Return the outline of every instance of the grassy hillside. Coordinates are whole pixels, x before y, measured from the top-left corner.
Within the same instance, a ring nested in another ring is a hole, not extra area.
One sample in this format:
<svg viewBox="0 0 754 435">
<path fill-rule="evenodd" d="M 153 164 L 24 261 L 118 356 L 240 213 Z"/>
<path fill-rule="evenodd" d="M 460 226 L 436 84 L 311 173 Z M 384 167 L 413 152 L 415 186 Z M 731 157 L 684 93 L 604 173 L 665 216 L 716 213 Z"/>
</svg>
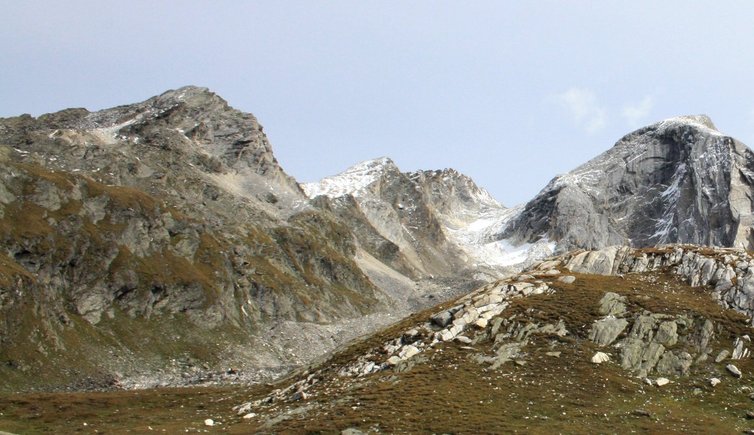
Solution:
<svg viewBox="0 0 754 435">
<path fill-rule="evenodd" d="M 475 433 L 561 433 L 649 431 L 659 433 L 732 433 L 754 428 L 746 413 L 754 410 L 751 382 L 754 365 L 752 359 L 713 361 L 719 350 L 732 348 L 735 338 L 754 333 L 743 315 L 719 307 L 706 290 L 690 287 L 671 274 L 659 272 L 612 277 L 574 274 L 576 281 L 568 285 L 551 278 L 550 285 L 556 292 L 516 299 L 500 316 L 540 324 L 563 321 L 568 335 L 532 334 L 517 359 L 494 369 L 478 362 L 475 356 L 491 352 L 495 341 L 482 339 L 470 344 L 454 342 L 440 343 L 392 368 L 361 377 L 344 376 L 337 374 L 365 354 L 373 353 L 378 360 L 384 344 L 402 336 L 407 330 L 423 323 L 442 307 L 419 313 L 332 356 L 329 360 L 274 386 L 251 389 L 242 388 L 165 390 L 59 395 L 17 395 L 0 398 L 0 429 L 28 433 L 84 430 L 124 431 L 206 429 L 232 432 L 333 433 L 352 427 L 366 432 Z M 694 364 L 686 376 L 669 376 L 670 384 L 662 386 L 651 385 L 619 366 L 619 349 L 612 347 L 600 348 L 587 338 L 593 322 L 602 317 L 596 308 L 607 290 L 626 297 L 628 313 L 650 312 L 710 320 L 716 326 L 709 345 L 711 357 Z M 265 399 L 273 388 L 278 390 L 311 377 L 317 378 L 307 390 L 305 399 L 294 400 L 291 395 L 252 407 L 253 417 L 245 420 L 230 408 L 250 400 Z M 613 356 L 611 361 L 597 366 L 589 360 L 599 349 Z M 732 376 L 724 367 L 732 362 L 744 373 L 740 379 Z M 205 418 L 215 419 L 217 426 L 203 427 Z M 713 388 L 709 380 L 717 376 L 722 382 Z"/>
</svg>

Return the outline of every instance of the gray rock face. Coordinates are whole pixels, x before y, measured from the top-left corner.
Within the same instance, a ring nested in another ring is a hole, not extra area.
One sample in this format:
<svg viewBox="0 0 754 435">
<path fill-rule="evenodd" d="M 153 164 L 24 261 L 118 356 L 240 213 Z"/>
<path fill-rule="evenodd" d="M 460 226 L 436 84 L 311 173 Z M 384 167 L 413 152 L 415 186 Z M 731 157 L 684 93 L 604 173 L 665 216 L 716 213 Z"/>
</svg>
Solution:
<svg viewBox="0 0 754 435">
<path fill-rule="evenodd" d="M 623 137 L 613 148 L 569 173 L 555 178 L 532 200 L 499 237 L 532 243 L 543 236 L 558 242 L 558 250 L 565 251 L 575 248 L 597 249 L 612 245 L 649 246 L 668 243 L 691 243 L 704 245 L 752 248 L 753 201 L 752 186 L 754 182 L 754 154 L 743 144 L 718 132 L 707 116 L 689 116 L 670 119 L 638 130 Z"/>
<path fill-rule="evenodd" d="M 618 317 L 626 314 L 626 297 L 612 292 L 607 292 L 600 301 L 599 310 L 599 314 L 606 316 L 614 316 Z"/>
<path fill-rule="evenodd" d="M 466 190 L 456 195 L 452 186 L 457 185 L 456 180 L 447 179 L 443 187 L 450 191 L 445 203 L 436 206 L 431 196 L 432 188 L 439 189 L 439 183 L 427 183 L 426 178 L 409 173 L 403 173 L 388 157 L 361 163 L 336 176 L 304 186 L 309 195 L 332 210 L 345 221 L 349 222 L 354 234 L 364 248 L 374 257 L 380 259 L 387 257 L 387 264 L 411 278 L 452 276 L 468 266 L 461 248 L 449 240 L 444 226 L 440 218 L 440 209 L 451 208 L 457 203 L 467 204 L 460 199 L 452 200 L 460 196 L 465 198 Z"/>
<path fill-rule="evenodd" d="M 653 372 L 663 375 L 681 376 L 687 374 L 695 359 L 693 355 L 684 351 L 671 350 L 678 343 L 682 343 L 692 349 L 697 356 L 705 356 L 709 350 L 707 346 L 711 337 L 711 322 L 707 319 L 693 319 L 682 316 L 671 316 L 645 312 L 633 318 L 633 324 L 627 338 L 617 344 L 621 349 L 621 363 L 622 367 L 644 377 Z M 684 335 L 678 334 L 679 329 L 684 331 Z"/>
<path fill-rule="evenodd" d="M 468 269 L 468 275 L 485 275 L 495 278 L 502 277 L 508 265 L 500 249 L 490 245 L 496 243 L 494 237 L 506 220 L 515 214 L 515 210 L 506 208 L 493 199 L 488 192 L 478 187 L 470 178 L 451 169 L 431 171 L 402 172 L 390 158 L 381 158 L 360 163 L 339 174 L 303 186 L 308 195 L 318 204 L 326 205 L 350 224 L 361 246 L 377 259 L 387 257 L 389 266 L 412 278 L 429 276 L 440 277 L 459 274 L 461 270 Z"/>
<path fill-rule="evenodd" d="M 618 336 L 625 330 L 629 323 L 624 319 L 620 319 L 612 317 L 609 317 L 604 319 L 596 321 L 593 325 L 588 338 L 599 346 L 607 346 L 613 343 Z"/>
</svg>

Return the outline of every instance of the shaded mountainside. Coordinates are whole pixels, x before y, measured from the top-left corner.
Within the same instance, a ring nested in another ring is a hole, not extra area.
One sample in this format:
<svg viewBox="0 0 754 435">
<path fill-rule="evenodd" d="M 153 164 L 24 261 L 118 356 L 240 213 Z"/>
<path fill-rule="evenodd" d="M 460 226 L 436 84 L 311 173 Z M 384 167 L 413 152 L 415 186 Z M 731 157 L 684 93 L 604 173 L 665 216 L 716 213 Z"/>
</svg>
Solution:
<svg viewBox="0 0 754 435">
<path fill-rule="evenodd" d="M 719 132 L 707 116 L 688 116 L 669 119 L 638 130 L 623 137 L 613 148 L 569 173 L 555 178 L 525 207 L 515 220 L 500 236 L 522 242 L 536 240 L 543 236 L 558 242 L 559 249 L 565 251 L 575 248 L 597 248 L 620 244 L 642 247 L 666 243 L 691 243 L 707 245 L 752 248 L 752 184 L 754 180 L 754 155 L 745 145 Z"/>
</svg>

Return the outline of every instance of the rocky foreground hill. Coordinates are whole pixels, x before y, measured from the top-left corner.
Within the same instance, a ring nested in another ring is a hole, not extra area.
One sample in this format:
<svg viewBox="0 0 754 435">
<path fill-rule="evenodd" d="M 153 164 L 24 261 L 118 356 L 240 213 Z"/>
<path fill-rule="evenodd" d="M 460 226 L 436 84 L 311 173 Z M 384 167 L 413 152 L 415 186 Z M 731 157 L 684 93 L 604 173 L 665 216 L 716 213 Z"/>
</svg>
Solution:
<svg viewBox="0 0 754 435">
<path fill-rule="evenodd" d="M 750 381 L 754 368 L 751 356 L 752 305 L 745 303 L 754 282 L 754 258 L 742 249 L 669 245 L 646 249 L 618 248 L 573 252 L 537 263 L 519 274 L 483 285 L 469 294 L 415 314 L 302 369 L 276 384 L 262 386 L 69 394 L 41 394 L 0 397 L 0 429 L 22 432 L 39 430 L 65 432 L 76 430 L 148 432 L 221 431 L 231 433 L 394 433 L 401 432 L 464 433 L 561 432 L 746 433 L 754 430 L 754 392 Z"/>
<path fill-rule="evenodd" d="M 274 432 L 335 431 L 349 430 L 353 433 L 432 432 L 495 433 L 554 431 L 567 433 L 629 431 L 728 433 L 754 429 L 754 391 L 749 384 L 754 368 L 750 354 L 754 306 L 746 301 L 753 282 L 754 258 L 743 250 L 672 246 L 640 250 L 625 248 L 571 253 L 545 261 L 518 275 L 486 285 L 461 298 L 416 315 L 335 355 L 324 364 L 312 366 L 265 394 L 259 394 L 233 408 L 237 415 L 215 417 L 224 428 Z"/>
</svg>

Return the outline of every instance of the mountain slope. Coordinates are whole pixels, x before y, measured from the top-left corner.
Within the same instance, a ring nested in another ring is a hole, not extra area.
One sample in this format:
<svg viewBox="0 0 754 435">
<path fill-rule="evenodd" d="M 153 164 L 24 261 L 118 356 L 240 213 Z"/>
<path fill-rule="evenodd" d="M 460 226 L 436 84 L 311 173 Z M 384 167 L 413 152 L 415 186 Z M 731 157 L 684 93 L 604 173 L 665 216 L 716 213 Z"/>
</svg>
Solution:
<svg viewBox="0 0 754 435">
<path fill-rule="evenodd" d="M 0 367 L 0 388 L 58 387 L 74 384 L 84 387 L 171 385 L 220 380 L 256 381 L 282 372 L 317 357 L 349 339 L 389 323 L 402 316 L 468 290 L 485 273 L 473 278 L 467 252 L 447 238 L 443 225 L 455 207 L 473 207 L 475 200 L 496 211 L 497 204 L 466 179 L 461 202 L 434 206 L 425 187 L 384 159 L 347 183 L 351 192 L 361 188 L 351 182 L 361 180 L 367 194 L 310 200 L 296 181 L 280 167 L 261 125 L 253 115 L 236 110 L 208 89 L 188 86 L 137 103 L 94 112 L 83 109 L 69 109 L 35 118 L 28 115 L 0 120 L 0 273 L 7 286 L 0 291 L 0 358 L 9 363 Z M 44 377 L 33 376 L 46 366 Z"/>
<path fill-rule="evenodd" d="M 557 242 L 561 251 L 576 248 L 597 248 L 618 244 L 649 246 L 666 243 L 691 243 L 718 246 L 752 247 L 752 184 L 754 180 L 754 155 L 745 145 L 719 132 L 706 116 L 685 116 L 666 120 L 638 130 L 625 136 L 611 149 L 567 174 L 554 178 L 498 237 L 511 238 L 517 242 L 530 242 L 545 236 Z"/>
<path fill-rule="evenodd" d="M 311 207 L 299 185 L 280 168 L 256 118 L 227 106 L 227 102 L 203 88 L 186 87 L 135 104 L 94 112 L 75 108 L 34 118 L 28 115 L 0 120 L 0 234 L 4 280 L 11 285 L 0 296 L 1 358 L 11 363 L 0 367 L 5 389 L 15 381 L 54 386 L 77 381 L 94 386 L 140 378 L 147 382 L 180 382 L 185 368 L 170 365 L 168 361 L 190 361 L 190 373 L 224 373 L 228 366 L 242 367 L 249 378 L 301 363 L 362 329 L 351 328 L 344 335 L 321 326 L 388 309 L 387 297 L 367 278 L 355 262 L 356 242 L 346 226 L 333 213 Z M 298 334 L 305 332 L 328 336 L 313 348 Z M 299 324 L 292 334 L 270 335 L 269 328 L 286 328 Z M 45 377 L 31 376 L 45 367 Z"/>
<path fill-rule="evenodd" d="M 402 256 L 402 266 L 396 267 L 415 276 L 427 275 L 444 276 L 469 268 L 468 273 L 498 277 L 513 270 L 528 259 L 527 254 L 534 251 L 538 257 L 551 253 L 551 246 L 541 242 L 536 250 L 517 249 L 493 239 L 520 210 L 505 208 L 466 176 L 452 169 L 403 173 L 388 157 L 360 163 L 337 175 L 302 186 L 310 198 L 327 197 L 340 211 L 357 209 L 364 227 L 371 227 L 371 234 L 356 232 L 357 236 L 364 246 L 370 246 L 368 240 L 380 237 L 395 246 Z"/>
</svg>

